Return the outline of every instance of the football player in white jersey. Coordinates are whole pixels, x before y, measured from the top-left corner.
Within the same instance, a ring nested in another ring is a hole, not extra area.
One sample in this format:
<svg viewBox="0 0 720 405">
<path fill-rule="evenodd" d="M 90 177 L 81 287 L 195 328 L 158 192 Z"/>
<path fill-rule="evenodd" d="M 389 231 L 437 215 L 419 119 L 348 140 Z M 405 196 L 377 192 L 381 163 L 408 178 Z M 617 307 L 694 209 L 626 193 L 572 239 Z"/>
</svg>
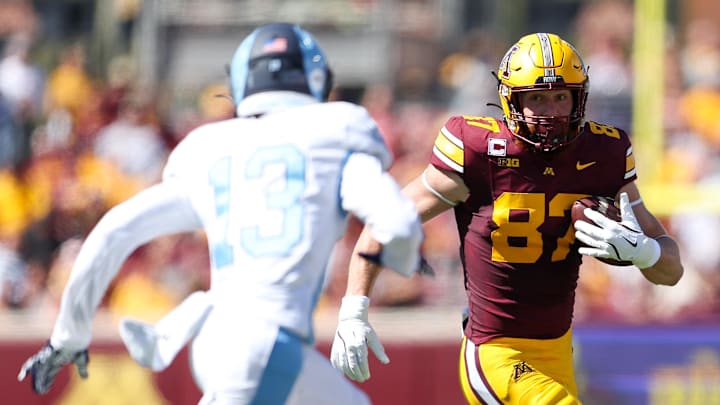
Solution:
<svg viewBox="0 0 720 405">
<path fill-rule="evenodd" d="M 87 237 L 76 260 L 62 298 L 58 316 L 49 342 L 22 366 L 18 379 L 30 376 L 34 392 L 46 394 L 60 368 L 74 362 L 81 376 L 86 377 L 92 320 L 102 296 L 126 257 L 138 246 L 163 235 L 205 229 L 211 254 L 211 285 L 207 292 L 194 294 L 155 326 L 127 320 L 123 325 L 123 338 L 135 360 L 155 370 L 164 368 L 186 341 L 191 340 L 191 367 L 206 404 L 368 404 L 370 399 L 341 375 L 313 345 L 312 314 L 321 292 L 326 266 L 335 242 L 343 235 L 350 212 L 368 225 L 383 249 L 363 254 L 406 276 L 418 270 L 423 232 L 414 205 L 401 194 L 398 186 L 386 171 L 392 158 L 366 109 L 346 102 L 326 102 L 333 79 L 325 57 L 312 35 L 296 25 L 278 23 L 258 27 L 240 44 L 230 63 L 230 86 L 238 117 L 196 128 L 172 151 L 160 182 L 110 210 Z M 352 315 L 360 318 L 367 313 L 367 302 L 358 302 Z"/>
</svg>

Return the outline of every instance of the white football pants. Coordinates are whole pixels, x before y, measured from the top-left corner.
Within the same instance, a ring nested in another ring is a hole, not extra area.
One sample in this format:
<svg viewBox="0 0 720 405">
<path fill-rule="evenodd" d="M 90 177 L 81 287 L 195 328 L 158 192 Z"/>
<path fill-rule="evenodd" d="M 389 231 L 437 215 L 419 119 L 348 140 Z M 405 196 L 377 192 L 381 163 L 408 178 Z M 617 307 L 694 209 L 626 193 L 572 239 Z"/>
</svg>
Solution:
<svg viewBox="0 0 720 405">
<path fill-rule="evenodd" d="M 256 405 L 334 405 L 338 404 L 357 405 L 370 405 L 369 397 L 330 365 L 329 360 L 314 348 L 292 333 L 261 320 L 248 322 L 246 317 L 239 323 L 236 310 L 214 307 L 191 345 L 190 358 L 193 375 L 204 394 L 200 402 L 201 405 L 251 404 Z"/>
</svg>

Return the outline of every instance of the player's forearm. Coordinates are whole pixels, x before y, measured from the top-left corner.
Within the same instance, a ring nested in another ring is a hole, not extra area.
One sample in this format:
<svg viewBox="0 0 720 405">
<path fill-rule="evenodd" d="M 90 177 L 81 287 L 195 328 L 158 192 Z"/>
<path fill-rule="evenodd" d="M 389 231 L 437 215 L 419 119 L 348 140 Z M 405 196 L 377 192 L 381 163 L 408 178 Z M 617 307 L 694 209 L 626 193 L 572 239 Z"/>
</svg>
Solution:
<svg viewBox="0 0 720 405">
<path fill-rule="evenodd" d="M 112 210 L 93 230 L 86 239 L 78 255 L 63 293 L 60 309 L 51 338 L 51 342 L 54 347 L 78 350 L 86 348 L 91 340 L 91 324 L 98 306 L 110 282 L 116 274 L 123 260 L 134 249 L 132 245 L 125 247 L 114 242 L 121 238 L 111 238 L 112 229 L 111 225 L 112 221 L 107 219 L 112 214 Z"/>
<path fill-rule="evenodd" d="M 110 283 L 121 267 L 124 261 L 137 247 L 157 237 L 190 230 L 197 228 L 199 221 L 191 209 L 188 202 L 177 188 L 161 184 L 145 190 L 107 212 L 87 237 L 76 259 L 62 299 L 61 306 L 51 340 L 56 347 L 67 347 L 73 349 L 86 348 L 90 341 L 91 323 L 96 310 Z"/>
<path fill-rule="evenodd" d="M 656 239 L 661 248 L 661 255 L 656 264 L 648 268 L 641 270 L 646 279 L 655 284 L 672 286 L 678 283 L 682 276 L 684 271 L 680 258 L 679 248 L 676 242 L 668 236 L 663 236 Z"/>
<path fill-rule="evenodd" d="M 350 261 L 346 295 L 356 295 L 369 296 L 378 275 L 382 268 L 378 261 L 366 258 L 368 256 L 379 255 L 382 245 L 373 238 L 370 233 L 369 228 L 366 227 L 361 233 L 356 244 Z"/>
</svg>

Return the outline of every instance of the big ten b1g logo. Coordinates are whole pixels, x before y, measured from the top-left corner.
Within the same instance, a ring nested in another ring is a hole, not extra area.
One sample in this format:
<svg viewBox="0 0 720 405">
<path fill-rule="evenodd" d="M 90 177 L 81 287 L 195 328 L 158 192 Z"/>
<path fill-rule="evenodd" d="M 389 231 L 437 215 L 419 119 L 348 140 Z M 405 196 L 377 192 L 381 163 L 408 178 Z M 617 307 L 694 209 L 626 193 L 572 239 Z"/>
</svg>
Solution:
<svg viewBox="0 0 720 405">
<path fill-rule="evenodd" d="M 498 166 L 503 167 L 519 168 L 520 166 L 520 160 L 521 159 L 517 158 L 502 157 L 497 159 L 498 165 Z"/>
<path fill-rule="evenodd" d="M 700 348 L 693 352 L 689 363 L 685 365 L 668 366 L 658 367 L 653 370 L 650 377 L 649 390 L 649 405 L 697 405 L 720 404 L 720 357 L 717 351 L 711 348 Z"/>
</svg>

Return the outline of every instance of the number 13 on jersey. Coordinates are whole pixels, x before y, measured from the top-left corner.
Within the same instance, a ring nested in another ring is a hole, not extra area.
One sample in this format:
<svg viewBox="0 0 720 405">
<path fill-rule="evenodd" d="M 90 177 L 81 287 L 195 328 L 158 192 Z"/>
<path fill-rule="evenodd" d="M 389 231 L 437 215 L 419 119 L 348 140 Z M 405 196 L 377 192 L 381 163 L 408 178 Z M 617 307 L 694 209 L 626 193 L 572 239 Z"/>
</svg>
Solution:
<svg viewBox="0 0 720 405">
<path fill-rule="evenodd" d="M 231 265 L 235 260 L 234 249 L 240 247 L 248 254 L 255 257 L 287 255 L 300 241 L 302 236 L 303 210 L 301 199 L 305 189 L 305 158 L 302 152 L 293 145 L 284 144 L 260 148 L 255 151 L 244 161 L 227 157 L 218 160 L 209 170 L 208 181 L 213 191 L 214 203 L 214 214 L 218 222 L 214 235 L 207 235 L 211 241 L 211 259 L 216 269 Z M 252 200 L 251 205 L 235 203 L 232 198 Z M 258 192 L 257 183 L 265 185 Z M 239 229 L 239 232 L 230 233 L 230 229 Z M 238 226 L 230 221 L 238 221 Z M 250 186 L 254 182 L 256 187 Z M 248 205 L 254 209 L 247 209 Z"/>
</svg>

